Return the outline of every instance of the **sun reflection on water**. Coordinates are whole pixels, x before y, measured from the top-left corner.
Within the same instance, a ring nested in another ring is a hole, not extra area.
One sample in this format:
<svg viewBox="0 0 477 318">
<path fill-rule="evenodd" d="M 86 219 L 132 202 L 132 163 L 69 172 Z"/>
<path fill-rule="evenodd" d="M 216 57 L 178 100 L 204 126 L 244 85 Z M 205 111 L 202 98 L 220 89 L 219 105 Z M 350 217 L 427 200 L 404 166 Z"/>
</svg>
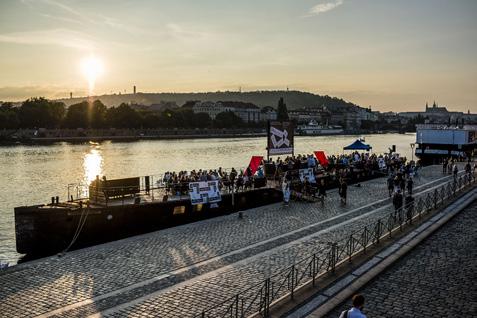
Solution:
<svg viewBox="0 0 477 318">
<path fill-rule="evenodd" d="M 84 180 L 88 185 L 95 179 L 97 175 L 101 176 L 102 170 L 103 160 L 99 146 L 93 146 L 89 152 L 85 154 L 83 163 L 84 173 Z"/>
</svg>

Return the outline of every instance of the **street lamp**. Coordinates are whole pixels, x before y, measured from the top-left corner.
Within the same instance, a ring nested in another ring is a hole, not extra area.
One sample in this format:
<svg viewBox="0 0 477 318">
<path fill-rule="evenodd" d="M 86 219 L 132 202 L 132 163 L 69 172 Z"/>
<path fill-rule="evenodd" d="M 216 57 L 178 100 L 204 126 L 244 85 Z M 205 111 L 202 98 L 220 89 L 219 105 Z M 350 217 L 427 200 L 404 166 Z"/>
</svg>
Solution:
<svg viewBox="0 0 477 318">
<path fill-rule="evenodd" d="M 410 161 L 415 161 L 413 159 L 414 151 L 415 143 L 410 143 L 411 148 L 412 152 L 411 154 L 412 156 L 412 160 Z"/>
</svg>

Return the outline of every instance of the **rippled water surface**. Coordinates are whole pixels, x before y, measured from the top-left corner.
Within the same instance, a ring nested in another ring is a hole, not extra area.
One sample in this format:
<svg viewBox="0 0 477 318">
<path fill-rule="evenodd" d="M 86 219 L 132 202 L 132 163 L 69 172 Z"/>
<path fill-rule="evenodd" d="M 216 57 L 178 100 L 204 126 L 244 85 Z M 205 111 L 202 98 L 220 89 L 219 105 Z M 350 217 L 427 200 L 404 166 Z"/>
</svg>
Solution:
<svg viewBox="0 0 477 318">
<path fill-rule="evenodd" d="M 28 145 L 0 146 L 0 261 L 12 264 L 17 262 L 21 255 L 15 252 L 14 206 L 39 204 L 49 202 L 51 196 L 60 196 L 60 201 L 67 199 L 67 183 L 88 182 L 94 179 L 96 175 L 105 175 L 110 179 L 124 177 L 160 174 L 168 170 L 172 171 L 223 167 L 224 168 L 247 166 L 251 155 L 265 155 L 266 138 L 255 138 L 174 140 L 163 140 L 124 142 L 112 142 L 73 144 L 63 142 L 47 145 Z M 324 136 L 322 137 L 295 137 L 295 153 L 310 153 L 316 150 L 323 150 L 328 154 L 343 154 L 342 148 L 355 140 L 356 136 Z M 398 152 L 408 157 L 412 156 L 410 144 L 415 141 L 415 134 L 385 134 L 383 135 L 365 135 L 366 143 L 373 145 L 373 152 L 380 153 L 387 152 L 389 147 L 394 144 Z"/>
</svg>

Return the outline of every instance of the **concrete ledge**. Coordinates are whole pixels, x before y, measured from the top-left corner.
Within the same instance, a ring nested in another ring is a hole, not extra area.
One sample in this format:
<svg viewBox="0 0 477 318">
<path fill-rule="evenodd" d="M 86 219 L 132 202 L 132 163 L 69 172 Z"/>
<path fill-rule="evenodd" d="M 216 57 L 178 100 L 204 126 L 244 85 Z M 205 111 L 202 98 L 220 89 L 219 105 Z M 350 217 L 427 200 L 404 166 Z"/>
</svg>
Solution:
<svg viewBox="0 0 477 318">
<path fill-rule="evenodd" d="M 305 317 L 322 317 L 337 306 L 348 299 L 366 284 L 407 253 L 442 226 L 475 200 L 477 199 L 477 187 L 462 196 L 414 230 L 406 235 L 398 241 L 390 246 L 362 265 L 351 274 L 345 276 L 323 292 L 317 295 L 301 307 L 290 313 L 286 317 L 292 318 Z"/>
</svg>

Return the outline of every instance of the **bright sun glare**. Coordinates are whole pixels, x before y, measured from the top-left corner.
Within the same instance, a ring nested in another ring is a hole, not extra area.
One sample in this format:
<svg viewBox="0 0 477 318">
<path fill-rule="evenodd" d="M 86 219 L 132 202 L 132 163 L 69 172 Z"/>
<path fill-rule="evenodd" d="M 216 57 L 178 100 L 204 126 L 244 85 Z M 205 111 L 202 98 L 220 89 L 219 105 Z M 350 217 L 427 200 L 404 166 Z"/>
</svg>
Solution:
<svg viewBox="0 0 477 318">
<path fill-rule="evenodd" d="M 102 75 L 104 71 L 104 67 L 102 61 L 98 58 L 92 55 L 81 60 L 81 70 L 83 74 L 86 78 L 88 82 L 89 94 L 92 95 L 94 91 L 95 83 L 97 78 Z"/>
</svg>

